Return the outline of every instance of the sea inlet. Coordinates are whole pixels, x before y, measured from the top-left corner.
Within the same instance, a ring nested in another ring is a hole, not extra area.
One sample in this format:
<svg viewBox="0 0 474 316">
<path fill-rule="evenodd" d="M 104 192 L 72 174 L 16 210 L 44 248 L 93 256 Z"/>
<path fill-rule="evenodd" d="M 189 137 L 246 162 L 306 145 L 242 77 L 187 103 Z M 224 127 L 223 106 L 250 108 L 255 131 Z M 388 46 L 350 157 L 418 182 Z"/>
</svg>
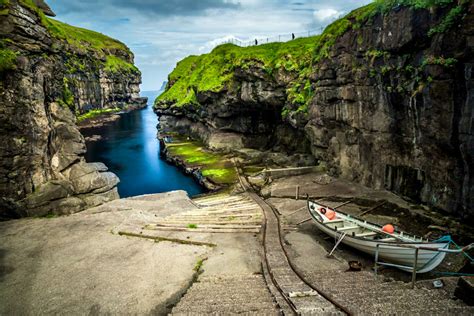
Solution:
<svg viewBox="0 0 474 316">
<path fill-rule="evenodd" d="M 100 135 L 101 139 L 94 141 L 88 141 L 86 158 L 87 162 L 102 162 L 106 164 L 111 172 L 115 173 L 121 180 L 118 189 L 121 198 L 145 194 L 158 193 L 176 190 L 185 190 L 190 197 L 205 192 L 202 187 L 190 177 L 184 174 L 178 169 L 161 159 L 159 154 L 160 146 L 157 136 L 157 127 L 158 119 L 152 108 L 153 102 L 159 93 L 158 91 L 150 91 L 141 93 L 148 98 L 148 106 L 144 109 L 122 114 L 120 119 L 100 127 L 91 128 L 82 130 L 83 136 Z"/>
</svg>

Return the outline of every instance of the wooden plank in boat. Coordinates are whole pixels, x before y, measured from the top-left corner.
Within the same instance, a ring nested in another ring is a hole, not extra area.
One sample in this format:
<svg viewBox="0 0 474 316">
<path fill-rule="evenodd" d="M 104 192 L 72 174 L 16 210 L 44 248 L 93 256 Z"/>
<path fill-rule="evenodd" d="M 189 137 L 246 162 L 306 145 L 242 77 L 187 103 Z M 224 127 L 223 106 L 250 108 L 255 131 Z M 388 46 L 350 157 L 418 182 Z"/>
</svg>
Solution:
<svg viewBox="0 0 474 316">
<path fill-rule="evenodd" d="M 346 226 L 344 227 L 339 228 L 336 230 L 341 231 L 345 231 L 354 229 L 358 229 L 361 227 L 359 226 Z"/>
</svg>

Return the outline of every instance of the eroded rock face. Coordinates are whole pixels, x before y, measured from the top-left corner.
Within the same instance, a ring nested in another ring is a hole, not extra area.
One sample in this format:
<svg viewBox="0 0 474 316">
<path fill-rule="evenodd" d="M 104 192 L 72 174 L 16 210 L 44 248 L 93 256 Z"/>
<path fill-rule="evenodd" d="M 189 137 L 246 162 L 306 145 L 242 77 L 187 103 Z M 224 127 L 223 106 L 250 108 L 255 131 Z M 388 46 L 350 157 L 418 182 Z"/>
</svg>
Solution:
<svg viewBox="0 0 474 316">
<path fill-rule="evenodd" d="M 218 144 L 211 135 L 224 133 L 235 133 L 230 144 L 254 148 L 271 148 L 289 152 L 309 150 L 314 157 L 328 166 L 331 175 L 343 177 L 374 188 L 383 188 L 458 216 L 474 218 L 474 7 L 474 3 L 467 4 L 465 12 L 451 29 L 428 35 L 429 31 L 443 23 L 447 13 L 457 4 L 451 6 L 417 10 L 401 6 L 386 15 L 378 14 L 368 24 L 349 31 L 337 39 L 329 51 L 329 57 L 320 59 L 312 68 L 310 79 L 313 94 L 306 116 L 293 110 L 282 120 L 281 111 L 285 104 L 287 89 L 296 75 L 280 69 L 270 76 L 254 62 L 246 69 L 236 68 L 233 79 L 236 85 L 218 93 L 203 93 L 197 95 L 200 107 L 187 106 L 175 107 L 163 103 L 156 106 L 165 130 L 176 128 L 202 138 L 211 144 Z"/>
<path fill-rule="evenodd" d="M 163 104 L 155 108 L 155 112 L 160 116 L 160 130 L 165 133 L 169 131 L 175 131 L 196 137 L 204 141 L 212 148 L 226 150 L 233 150 L 241 148 L 270 149 L 297 152 L 309 152 L 309 143 L 303 133 L 282 120 L 281 112 L 286 100 L 285 82 L 274 79 L 261 68 L 255 67 L 241 68 L 237 67 L 235 71 L 235 81 L 230 89 L 216 93 L 212 92 L 198 92 L 197 96 L 200 106 L 189 104 L 179 108 L 175 107 L 169 107 Z"/>
<path fill-rule="evenodd" d="M 387 16 L 376 16 L 372 26 L 347 33 L 337 41 L 330 53 L 331 57 L 320 62 L 314 75 L 315 94 L 310 109 L 309 121 L 305 127 L 315 157 L 328 163 L 334 174 L 377 188 L 385 188 L 410 198 L 462 216 L 474 216 L 474 165 L 472 156 L 474 149 L 473 111 L 474 107 L 472 69 L 474 61 L 474 12 L 472 3 L 461 25 L 454 31 L 428 36 L 427 32 L 439 23 L 440 12 L 418 11 L 406 8 L 398 10 Z"/>
<path fill-rule="evenodd" d="M 49 213 L 68 214 L 118 198 L 117 186 L 119 179 L 112 173 L 108 172 L 106 165 L 86 163 L 83 156 L 86 151 L 84 139 L 76 126 L 76 119 L 71 109 L 81 112 L 87 108 L 121 107 L 125 105 L 141 106 L 147 101 L 139 98 L 140 72 L 114 73 L 105 71 L 98 60 L 84 52 L 79 52 L 50 36 L 46 28 L 40 23 L 38 15 L 22 6 L 16 1 L 11 1 L 9 14 L 0 18 L 0 38 L 8 38 L 7 47 L 17 52 L 16 68 L 0 72 L 0 217 L 7 218 L 25 216 L 45 215 Z M 67 63 L 73 59 L 81 62 L 82 67 L 74 72 Z M 73 104 L 64 104 L 66 83 L 73 100 Z M 123 57 L 133 63 L 133 55 Z"/>
</svg>

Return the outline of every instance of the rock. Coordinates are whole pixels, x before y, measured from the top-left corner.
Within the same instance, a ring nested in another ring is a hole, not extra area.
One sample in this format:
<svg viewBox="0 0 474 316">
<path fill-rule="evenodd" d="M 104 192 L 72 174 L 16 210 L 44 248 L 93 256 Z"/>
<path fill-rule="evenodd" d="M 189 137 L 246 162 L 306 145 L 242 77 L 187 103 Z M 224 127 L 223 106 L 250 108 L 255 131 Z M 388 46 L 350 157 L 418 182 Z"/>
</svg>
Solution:
<svg viewBox="0 0 474 316">
<path fill-rule="evenodd" d="M 464 301 L 467 305 L 472 306 L 474 306 L 474 278 L 472 277 L 467 277 L 463 276 L 459 278 L 457 286 L 454 295 L 458 298 Z"/>
<path fill-rule="evenodd" d="M 126 46 L 115 40 L 111 48 L 78 47 L 71 43 L 53 36 L 44 25 L 36 10 L 31 10 L 31 5 L 35 5 L 47 15 L 55 15 L 42 0 L 36 0 L 29 5 L 17 0 L 9 0 L 8 13 L 0 18 L 0 38 L 6 39 L 4 49 L 15 52 L 18 57 L 15 66 L 0 72 L 0 218 L 14 218 L 28 215 L 69 214 L 118 197 L 116 186 L 120 180 L 102 164 L 86 164 L 84 157 L 86 150 L 85 141 L 76 125 L 76 113 L 83 113 L 92 109 L 117 108 L 131 109 L 145 107 L 147 100 L 139 96 L 141 77 L 139 70 L 121 71 L 111 71 L 105 67 L 106 56 L 110 54 L 129 63 L 133 63 L 133 55 Z"/>
<path fill-rule="evenodd" d="M 430 9 L 422 9 L 407 5 L 400 5 L 385 14 L 377 13 L 366 23 L 351 21 L 358 28 L 350 28 L 342 35 L 334 39 L 334 44 L 328 47 L 327 57 L 322 57 L 305 71 L 309 72 L 305 86 L 310 87 L 311 96 L 307 104 L 307 113 L 286 94 L 302 85 L 298 78 L 303 72 L 288 70 L 284 67 L 271 68 L 256 56 L 247 61 L 235 60 L 234 73 L 230 73 L 232 83 L 217 91 L 200 91 L 197 99 L 200 105 L 176 106 L 170 101 L 156 104 L 155 111 L 180 128 L 174 130 L 185 134 L 200 130 L 206 132 L 193 134 L 208 143 L 213 136 L 222 132 L 240 134 L 243 146 L 263 151 L 279 152 L 268 156 L 268 162 L 280 165 L 306 165 L 309 161 L 298 162 L 288 157 L 297 153 L 310 154 L 314 157 L 313 162 L 324 163 L 332 176 L 339 176 L 375 189 L 386 189 L 412 200 L 466 219 L 474 219 L 474 132 L 472 125 L 474 102 L 474 26 L 474 7 L 470 4 L 453 2 L 445 6 L 434 6 Z M 454 6 L 463 9 L 463 18 L 443 32 L 429 35 L 429 31 L 443 25 Z M 167 124 L 167 129 L 173 131 L 172 124 Z M 177 82 L 169 82 L 168 90 Z"/>
<path fill-rule="evenodd" d="M 114 173 L 109 172 L 102 173 L 95 171 L 94 172 L 86 174 L 80 177 L 71 180 L 75 192 L 81 194 L 93 192 L 102 193 L 110 190 L 116 186 L 119 182 L 118 178 Z"/>
<path fill-rule="evenodd" d="M 242 135 L 237 134 L 233 133 L 212 133 L 208 140 L 208 144 L 209 148 L 213 149 L 222 150 L 237 150 L 243 148 L 243 139 Z"/>
<path fill-rule="evenodd" d="M 62 199 L 50 201 L 46 204 L 39 207 L 33 208 L 28 210 L 28 216 L 43 216 L 51 214 L 58 215 L 69 215 L 83 210 L 88 206 L 85 202 L 79 198 L 74 196 Z"/>
<path fill-rule="evenodd" d="M 315 178 L 313 181 L 315 183 L 322 185 L 326 185 L 332 182 L 333 181 L 332 177 L 327 174 L 323 174 L 316 177 Z"/>
<path fill-rule="evenodd" d="M 249 175 L 248 180 L 251 184 L 261 188 L 262 187 L 267 183 L 267 180 L 265 176 L 263 175 L 257 175 L 255 176 L 250 176 Z"/>
<path fill-rule="evenodd" d="M 98 194 L 96 193 L 79 196 L 79 198 L 83 200 L 88 207 L 89 208 L 97 206 L 111 201 L 119 198 L 119 195 L 116 187 L 106 192 Z"/>
<path fill-rule="evenodd" d="M 27 207 L 34 209 L 40 206 L 47 204 L 51 201 L 62 199 L 70 196 L 73 192 L 70 182 L 62 180 L 53 180 L 42 185 L 26 198 L 24 202 Z"/>
<path fill-rule="evenodd" d="M 55 14 L 47 4 L 42 0 L 33 0 L 33 1 L 46 15 L 54 17 L 55 16 L 56 16 Z"/>
</svg>

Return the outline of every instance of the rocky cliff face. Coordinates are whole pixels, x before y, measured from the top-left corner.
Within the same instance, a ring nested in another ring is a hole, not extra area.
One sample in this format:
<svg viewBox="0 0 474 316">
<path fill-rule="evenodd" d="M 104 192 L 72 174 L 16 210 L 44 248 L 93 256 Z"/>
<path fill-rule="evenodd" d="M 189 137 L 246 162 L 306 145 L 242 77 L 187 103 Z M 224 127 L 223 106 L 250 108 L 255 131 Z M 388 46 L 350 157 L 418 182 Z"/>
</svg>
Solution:
<svg viewBox="0 0 474 316">
<path fill-rule="evenodd" d="M 76 116 L 89 110 L 130 106 L 142 106 L 147 101 L 139 98 L 140 73 L 133 65 L 133 56 L 124 45 L 97 33 L 69 26 L 45 17 L 43 12 L 34 2 L 9 0 L 0 10 L 0 201 L 0 217 L 12 217 L 38 215 L 53 213 L 68 214 L 118 198 L 116 186 L 120 180 L 112 173 L 107 172 L 107 167 L 101 163 L 91 164 L 85 162 L 83 155 L 86 151 L 84 139 L 76 126 Z M 86 35 L 105 38 L 99 42 L 105 47 L 94 47 L 92 39 L 88 42 Z M 84 36 L 76 39 L 74 31 Z M 107 48 L 108 41 L 113 44 Z"/>
<path fill-rule="evenodd" d="M 376 188 L 385 188 L 410 198 L 462 217 L 474 217 L 474 128 L 473 68 L 474 60 L 474 6 L 472 1 L 446 1 L 422 8 L 406 0 L 402 6 L 379 2 L 357 10 L 328 27 L 321 36 L 282 44 L 263 45 L 259 48 L 240 48 L 230 45 L 218 47 L 211 54 L 184 60 L 170 76 L 167 92 L 157 100 L 156 111 L 161 117 L 163 127 L 185 131 L 191 129 L 209 141 L 215 135 L 230 132 L 240 145 L 293 150 L 308 150 L 334 174 Z M 217 73 L 223 81 L 209 87 L 192 78 L 205 77 L 211 73 L 200 69 L 201 65 L 211 58 L 223 60 L 234 65 Z M 186 98 L 177 98 L 175 92 L 184 90 Z"/>
</svg>

